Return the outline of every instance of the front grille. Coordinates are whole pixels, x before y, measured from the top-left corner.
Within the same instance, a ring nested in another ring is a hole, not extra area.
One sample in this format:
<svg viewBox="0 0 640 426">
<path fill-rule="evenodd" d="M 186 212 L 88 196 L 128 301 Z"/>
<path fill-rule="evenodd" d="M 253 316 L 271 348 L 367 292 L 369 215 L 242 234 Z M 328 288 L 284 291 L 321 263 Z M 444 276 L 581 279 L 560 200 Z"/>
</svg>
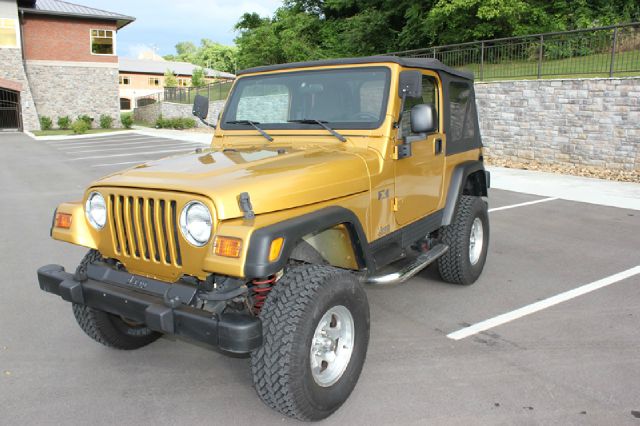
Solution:
<svg viewBox="0 0 640 426">
<path fill-rule="evenodd" d="M 110 194 L 108 198 L 108 211 L 111 222 L 114 248 L 116 254 L 120 256 L 143 260 L 175 266 L 182 266 L 182 261 L 179 240 L 177 213 L 177 204 L 175 200 L 168 200 L 160 198 L 153 198 Z"/>
</svg>

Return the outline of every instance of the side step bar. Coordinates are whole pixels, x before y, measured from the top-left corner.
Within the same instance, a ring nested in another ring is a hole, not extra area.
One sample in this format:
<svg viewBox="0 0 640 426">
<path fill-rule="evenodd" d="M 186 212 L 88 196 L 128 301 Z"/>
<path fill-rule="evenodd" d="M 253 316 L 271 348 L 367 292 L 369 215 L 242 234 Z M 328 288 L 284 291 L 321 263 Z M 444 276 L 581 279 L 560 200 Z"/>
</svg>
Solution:
<svg viewBox="0 0 640 426">
<path fill-rule="evenodd" d="M 388 285 L 402 283 L 415 275 L 423 269 L 432 263 L 448 251 L 449 246 L 445 244 L 438 244 L 426 252 L 421 254 L 411 261 L 407 262 L 402 266 L 395 268 L 393 272 L 381 275 L 374 275 L 365 279 L 365 284 L 378 285 Z M 393 264 L 389 267 L 393 269 Z"/>
</svg>

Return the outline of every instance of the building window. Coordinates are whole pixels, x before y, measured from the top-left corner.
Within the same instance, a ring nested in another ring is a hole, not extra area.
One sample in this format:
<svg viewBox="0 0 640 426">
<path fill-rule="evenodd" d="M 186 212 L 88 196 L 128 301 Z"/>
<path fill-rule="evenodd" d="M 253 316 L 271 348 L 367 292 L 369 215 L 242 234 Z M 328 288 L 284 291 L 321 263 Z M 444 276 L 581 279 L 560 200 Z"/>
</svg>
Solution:
<svg viewBox="0 0 640 426">
<path fill-rule="evenodd" d="M 127 98 L 120 98 L 120 109 L 123 110 L 130 110 L 131 108 L 131 100 Z"/>
<path fill-rule="evenodd" d="M 126 76 L 119 76 L 119 84 L 122 85 L 130 85 L 130 77 Z"/>
<path fill-rule="evenodd" d="M 189 86 L 190 82 L 189 79 L 183 78 L 178 78 L 177 80 L 178 86 L 185 87 Z"/>
<path fill-rule="evenodd" d="M 152 86 L 160 86 L 160 78 L 156 77 L 149 77 L 148 82 L 149 85 Z"/>
<path fill-rule="evenodd" d="M 104 55 L 115 55 L 115 32 L 111 30 L 91 29 L 91 53 L 95 54 Z"/>
<path fill-rule="evenodd" d="M 0 18 L 0 47 L 17 47 L 17 40 L 16 19 Z"/>
</svg>

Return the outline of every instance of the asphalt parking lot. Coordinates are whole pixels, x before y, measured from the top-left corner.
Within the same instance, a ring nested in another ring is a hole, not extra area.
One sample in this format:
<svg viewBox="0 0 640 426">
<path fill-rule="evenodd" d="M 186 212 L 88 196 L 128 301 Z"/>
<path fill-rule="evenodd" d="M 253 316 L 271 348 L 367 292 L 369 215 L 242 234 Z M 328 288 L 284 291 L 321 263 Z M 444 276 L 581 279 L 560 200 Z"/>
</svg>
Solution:
<svg viewBox="0 0 640 426">
<path fill-rule="evenodd" d="M 457 340 L 450 338 L 456 331 L 640 266 L 640 211 L 609 207 L 491 189 L 490 197 L 491 243 L 485 271 L 477 283 L 467 288 L 441 283 L 432 267 L 400 286 L 367 289 L 371 310 L 371 340 L 367 359 L 360 381 L 347 403 L 324 424 L 640 424 L 640 274 L 623 277 L 603 287 Z M 100 176 L 143 161 L 194 149 L 196 143 L 131 135 L 70 141 L 35 141 L 21 134 L 0 134 L 1 242 L 3 284 L 0 289 L 0 424 L 295 424 L 264 406 L 253 392 L 247 359 L 230 358 L 180 341 L 164 339 L 140 350 L 129 352 L 109 350 L 88 339 L 76 324 L 69 304 L 38 289 L 35 270 L 46 263 L 59 263 L 73 270 L 85 250 L 49 239 L 51 212 L 59 202 L 81 198 L 85 186 Z"/>
</svg>

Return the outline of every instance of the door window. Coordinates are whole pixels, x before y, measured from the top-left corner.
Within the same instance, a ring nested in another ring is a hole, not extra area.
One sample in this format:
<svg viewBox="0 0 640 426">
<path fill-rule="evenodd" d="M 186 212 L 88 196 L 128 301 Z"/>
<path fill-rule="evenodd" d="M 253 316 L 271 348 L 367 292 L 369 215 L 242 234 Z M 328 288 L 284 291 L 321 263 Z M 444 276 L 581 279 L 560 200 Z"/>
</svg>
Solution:
<svg viewBox="0 0 640 426">
<path fill-rule="evenodd" d="M 412 135 L 410 121 L 410 111 L 413 106 L 420 104 L 429 104 L 433 106 L 434 110 L 438 111 L 438 90 L 436 78 L 432 76 L 423 75 L 422 80 L 422 98 L 407 98 L 404 108 L 404 113 L 400 127 L 402 136 Z"/>
</svg>

